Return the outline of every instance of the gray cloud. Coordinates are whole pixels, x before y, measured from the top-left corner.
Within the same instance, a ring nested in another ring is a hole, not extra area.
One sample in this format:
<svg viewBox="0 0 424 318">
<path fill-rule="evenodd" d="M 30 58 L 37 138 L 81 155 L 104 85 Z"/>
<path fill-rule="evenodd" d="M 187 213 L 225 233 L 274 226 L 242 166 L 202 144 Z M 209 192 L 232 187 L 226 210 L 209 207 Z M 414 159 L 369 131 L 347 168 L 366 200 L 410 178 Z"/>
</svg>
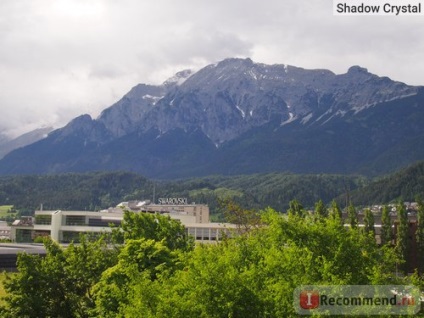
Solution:
<svg viewBox="0 0 424 318">
<path fill-rule="evenodd" d="M 211 0 L 159 0 L 153 1 L 119 0 L 1 0 L 0 5 L 0 98 L 0 131 L 16 135 L 43 125 L 63 125 L 76 116 L 86 112 L 96 117 L 101 110 L 115 102 L 137 83 L 160 83 L 181 69 L 198 68 L 228 57 L 250 57 L 257 62 L 290 64 L 307 68 L 327 68 L 337 73 L 345 72 L 350 65 L 360 65 L 379 75 L 417 85 L 423 83 L 424 21 L 422 17 L 381 17 L 377 16 L 347 17 L 333 16 L 331 0 L 262 0 Z"/>
</svg>

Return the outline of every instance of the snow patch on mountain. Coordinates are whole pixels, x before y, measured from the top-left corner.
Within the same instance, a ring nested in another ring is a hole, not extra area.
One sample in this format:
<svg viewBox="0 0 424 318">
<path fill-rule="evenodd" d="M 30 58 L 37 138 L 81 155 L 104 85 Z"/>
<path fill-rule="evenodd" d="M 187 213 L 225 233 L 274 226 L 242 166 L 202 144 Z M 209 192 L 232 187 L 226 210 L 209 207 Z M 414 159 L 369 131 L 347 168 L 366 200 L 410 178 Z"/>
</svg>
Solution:
<svg viewBox="0 0 424 318">
<path fill-rule="evenodd" d="M 177 73 L 172 77 L 166 80 L 163 84 L 165 86 L 170 86 L 174 85 L 179 86 L 181 85 L 189 78 L 194 74 L 193 70 L 189 69 L 185 70 L 184 70 Z"/>
<path fill-rule="evenodd" d="M 241 106 L 236 105 L 236 108 L 240 111 L 242 118 L 246 118 L 244 117 L 246 116 L 244 111 L 239 107 Z"/>
<path fill-rule="evenodd" d="M 289 112 L 289 118 L 285 121 L 280 124 L 280 126 L 283 126 L 292 122 L 298 118 L 291 112 Z"/>
<path fill-rule="evenodd" d="M 309 114 L 303 117 L 301 121 L 302 124 L 304 125 L 313 117 L 313 113 L 309 113 Z"/>
<path fill-rule="evenodd" d="M 158 101 L 164 97 L 165 96 L 153 96 L 151 95 L 147 94 L 141 97 L 143 98 L 141 99 L 148 100 L 152 101 L 152 104 L 155 105 Z"/>
<path fill-rule="evenodd" d="M 369 103 L 361 106 L 356 106 L 351 109 L 354 110 L 354 114 L 357 114 L 363 110 L 367 109 L 368 108 L 373 107 L 379 104 L 393 101 L 409 97 L 417 95 L 417 92 L 412 92 L 414 93 L 405 94 L 393 97 L 394 98 L 383 99 L 373 103 Z"/>
</svg>

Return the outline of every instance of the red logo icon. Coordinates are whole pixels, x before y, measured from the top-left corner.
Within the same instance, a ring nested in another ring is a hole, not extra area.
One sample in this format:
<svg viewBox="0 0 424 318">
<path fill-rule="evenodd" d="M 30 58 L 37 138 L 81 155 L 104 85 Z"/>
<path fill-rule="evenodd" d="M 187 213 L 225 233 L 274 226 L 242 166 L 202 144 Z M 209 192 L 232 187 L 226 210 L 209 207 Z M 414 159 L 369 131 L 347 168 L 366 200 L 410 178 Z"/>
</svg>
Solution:
<svg viewBox="0 0 424 318">
<path fill-rule="evenodd" d="M 319 307 L 319 292 L 314 290 L 305 290 L 300 293 L 300 307 L 304 309 L 310 310 L 311 309 L 315 309 Z"/>
</svg>

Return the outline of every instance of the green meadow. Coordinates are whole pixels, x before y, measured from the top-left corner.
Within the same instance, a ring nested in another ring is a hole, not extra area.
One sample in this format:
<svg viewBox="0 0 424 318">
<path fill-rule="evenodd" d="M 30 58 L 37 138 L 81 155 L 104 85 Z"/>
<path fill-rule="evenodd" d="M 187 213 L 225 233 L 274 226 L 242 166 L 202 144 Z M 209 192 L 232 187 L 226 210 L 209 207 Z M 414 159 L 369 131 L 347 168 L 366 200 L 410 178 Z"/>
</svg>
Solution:
<svg viewBox="0 0 424 318">
<path fill-rule="evenodd" d="M 13 207 L 13 205 L 4 205 L 0 206 L 0 217 L 12 216 L 16 214 L 15 213 L 11 213 L 9 212 Z"/>
</svg>

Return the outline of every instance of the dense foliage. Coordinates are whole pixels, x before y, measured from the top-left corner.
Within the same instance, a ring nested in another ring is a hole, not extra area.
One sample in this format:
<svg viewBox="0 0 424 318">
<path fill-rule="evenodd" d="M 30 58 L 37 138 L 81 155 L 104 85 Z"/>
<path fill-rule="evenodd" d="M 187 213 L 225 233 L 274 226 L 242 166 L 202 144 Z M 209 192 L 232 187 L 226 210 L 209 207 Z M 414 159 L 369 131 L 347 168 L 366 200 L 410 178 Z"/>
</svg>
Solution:
<svg viewBox="0 0 424 318">
<path fill-rule="evenodd" d="M 69 210 L 97 210 L 114 206 L 123 201 L 139 199 L 140 200 L 164 197 L 187 197 L 192 202 L 208 204 L 213 214 L 219 214 L 223 212 L 219 206 L 218 199 L 230 198 L 245 208 L 261 209 L 270 206 L 278 210 L 286 209 L 290 200 L 295 197 L 307 206 L 311 206 L 319 199 L 328 202 L 348 189 L 354 189 L 366 182 L 364 178 L 333 175 L 298 175 L 286 173 L 228 177 L 209 177 L 205 178 L 173 181 L 152 181 L 133 173 L 121 172 L 97 172 L 99 173 L 50 175 L 40 176 L 20 176 L 0 178 L 0 205 L 13 205 L 18 209 L 39 209 L 42 203 L 44 209 L 52 210 L 56 209 Z"/>
<path fill-rule="evenodd" d="M 421 196 L 424 192 L 424 162 L 421 161 L 390 175 L 378 179 L 371 183 L 365 187 L 359 187 L 355 190 L 351 192 L 351 198 L 354 204 L 359 206 L 360 205 L 383 204 L 391 202 L 396 202 L 400 200 L 407 201 L 414 201 L 417 196 Z"/>
<path fill-rule="evenodd" d="M 92 288 L 99 280 L 103 272 L 116 262 L 116 252 L 107 248 L 103 238 L 91 243 L 83 238 L 80 245 L 72 245 L 65 249 L 54 242 L 49 240 L 44 241 L 47 254 L 45 258 L 38 255 L 20 254 L 18 258 L 18 274 L 12 276 L 6 283 L 8 310 L 2 308 L 1 317 L 89 317 L 89 313 L 94 306 Z"/>
<path fill-rule="evenodd" d="M 165 181 L 153 181 L 136 174 L 127 172 L 102 172 L 82 174 L 69 173 L 56 175 L 0 177 L 0 205 L 14 205 L 21 215 L 26 215 L 43 205 L 43 209 L 82 210 L 95 210 L 104 209 L 126 200 L 151 200 L 161 197 L 186 197 L 191 202 L 209 204 L 213 220 L 223 220 L 224 216 L 219 201 L 230 198 L 245 209 L 263 209 L 270 207 L 279 211 L 288 210 L 290 200 L 296 199 L 309 209 L 314 209 L 315 202 L 321 200 L 328 205 L 334 198 L 341 208 L 346 208 L 348 201 L 358 206 L 386 203 L 402 200 L 413 201 L 416 196 L 424 194 L 424 161 L 384 178 L 372 182 L 364 177 L 358 176 L 328 175 L 300 175 L 288 173 L 279 173 L 233 176 L 214 176 L 192 179 Z"/>
<path fill-rule="evenodd" d="M 119 172 L 114 173 L 98 172 L 99 173 L 75 174 L 72 173 L 56 175 L 4 177 L 0 179 L 0 205 L 5 205 L 9 204 L 13 205 L 18 209 L 39 209 L 42 203 L 44 209 L 81 210 L 97 210 L 101 208 L 106 208 L 117 204 L 125 199 L 127 195 L 133 193 L 138 195 L 142 198 L 150 196 L 153 187 L 152 182 L 143 177 L 133 173 Z"/>
<path fill-rule="evenodd" d="M 297 317 L 293 304 L 293 290 L 300 285 L 374 285 L 414 283 L 423 287 L 422 278 L 415 273 L 411 278 L 396 276 L 396 265 L 403 262 L 394 247 L 388 245 L 378 246 L 373 234 L 358 228 L 344 227 L 340 222 L 337 203 L 331 204 L 328 218 L 325 213 L 317 214 L 306 213 L 299 202 L 291 202 L 291 212 L 283 215 L 270 208 L 258 212 L 246 211 L 246 217 L 241 217 L 242 209 L 232 202 L 227 202 L 228 214 L 235 213 L 240 223 L 232 238 L 228 237 L 218 244 L 202 244 L 194 246 L 192 240 L 184 234 L 184 229 L 177 221 L 158 215 L 126 213 L 122 228 L 114 231 L 112 237 L 121 244 L 105 245 L 104 238 L 93 242 L 85 241 L 79 246 L 72 245 L 65 249 L 50 241 L 44 241 L 48 253 L 45 258 L 23 254 L 18 257 L 19 273 L 12 276 L 6 284 L 8 295 L 1 313 L 3 317 L 207 317 Z M 317 208 L 322 209 L 321 203 L 317 203 Z"/>
</svg>

